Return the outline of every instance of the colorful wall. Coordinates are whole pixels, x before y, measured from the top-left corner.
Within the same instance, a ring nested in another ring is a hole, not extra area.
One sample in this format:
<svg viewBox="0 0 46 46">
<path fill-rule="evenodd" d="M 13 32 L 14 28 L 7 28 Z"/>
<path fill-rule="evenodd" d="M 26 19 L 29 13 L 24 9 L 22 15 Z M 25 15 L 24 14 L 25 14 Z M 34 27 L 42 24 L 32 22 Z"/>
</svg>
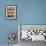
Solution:
<svg viewBox="0 0 46 46">
<path fill-rule="evenodd" d="M 18 27 L 17 29 L 18 24 L 46 24 L 46 0 L 0 0 L 0 44 L 7 44 L 8 43 L 8 39 L 7 39 L 9 32 L 16 32 L 17 35 L 18 33 Z M 12 5 L 16 5 L 17 7 L 17 19 L 15 20 L 5 20 L 5 5 L 10 5 L 8 4 Z M 16 42 L 17 43 L 18 43 L 17 39 L 18 39 L 17 37 Z"/>
</svg>

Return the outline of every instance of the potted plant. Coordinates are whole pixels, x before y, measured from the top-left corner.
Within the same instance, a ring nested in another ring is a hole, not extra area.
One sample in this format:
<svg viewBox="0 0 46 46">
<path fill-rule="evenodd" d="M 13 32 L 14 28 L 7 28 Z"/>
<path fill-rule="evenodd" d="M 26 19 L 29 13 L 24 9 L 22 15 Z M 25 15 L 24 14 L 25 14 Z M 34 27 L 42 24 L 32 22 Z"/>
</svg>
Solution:
<svg viewBox="0 0 46 46">
<path fill-rule="evenodd" d="M 12 41 L 11 44 L 13 44 L 16 38 L 16 34 L 13 32 L 9 34 L 8 39 L 10 41 Z M 8 42 L 8 46 L 9 46 L 10 43 Z"/>
</svg>

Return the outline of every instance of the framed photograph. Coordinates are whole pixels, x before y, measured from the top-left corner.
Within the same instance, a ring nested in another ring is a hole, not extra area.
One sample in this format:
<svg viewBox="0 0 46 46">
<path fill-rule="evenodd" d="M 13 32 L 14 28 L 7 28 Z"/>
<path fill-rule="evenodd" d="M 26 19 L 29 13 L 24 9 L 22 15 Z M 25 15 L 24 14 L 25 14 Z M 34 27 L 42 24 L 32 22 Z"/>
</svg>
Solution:
<svg viewBox="0 0 46 46">
<path fill-rule="evenodd" d="M 16 20 L 16 5 L 5 5 L 5 19 L 8 20 Z"/>
</svg>

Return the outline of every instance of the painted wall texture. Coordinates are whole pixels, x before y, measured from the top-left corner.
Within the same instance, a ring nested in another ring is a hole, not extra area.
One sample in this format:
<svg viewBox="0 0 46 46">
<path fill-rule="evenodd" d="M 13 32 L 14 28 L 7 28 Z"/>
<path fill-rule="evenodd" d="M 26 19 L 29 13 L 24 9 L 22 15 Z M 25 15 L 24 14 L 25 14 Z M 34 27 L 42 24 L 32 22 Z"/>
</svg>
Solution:
<svg viewBox="0 0 46 46">
<path fill-rule="evenodd" d="M 7 39 L 9 32 L 16 32 L 17 35 L 18 33 L 17 34 L 18 30 L 18 27 L 17 29 L 18 24 L 46 24 L 46 0 L 0 0 L 0 44 L 7 44 L 8 43 L 8 39 Z M 5 5 L 16 5 L 17 7 L 17 19 L 15 20 L 5 20 Z M 18 43 L 17 39 L 18 39 L 17 37 L 16 42 L 17 43 Z"/>
</svg>

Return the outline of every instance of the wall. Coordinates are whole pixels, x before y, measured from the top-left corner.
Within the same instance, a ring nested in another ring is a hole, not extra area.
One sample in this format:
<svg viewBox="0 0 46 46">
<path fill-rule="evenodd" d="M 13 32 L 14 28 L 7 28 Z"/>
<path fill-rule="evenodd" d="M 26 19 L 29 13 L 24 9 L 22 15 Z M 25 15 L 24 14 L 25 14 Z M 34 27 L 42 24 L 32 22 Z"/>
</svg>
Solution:
<svg viewBox="0 0 46 46">
<path fill-rule="evenodd" d="M 0 44 L 7 44 L 8 42 L 7 35 L 8 37 L 9 32 L 16 32 L 17 33 L 18 32 L 17 27 L 18 24 L 46 24 L 46 0 L 0 0 Z M 17 6 L 17 19 L 15 20 L 5 20 L 5 5 L 9 5 L 10 4 L 16 4 Z M 17 43 L 17 40 L 16 41 Z"/>
</svg>

